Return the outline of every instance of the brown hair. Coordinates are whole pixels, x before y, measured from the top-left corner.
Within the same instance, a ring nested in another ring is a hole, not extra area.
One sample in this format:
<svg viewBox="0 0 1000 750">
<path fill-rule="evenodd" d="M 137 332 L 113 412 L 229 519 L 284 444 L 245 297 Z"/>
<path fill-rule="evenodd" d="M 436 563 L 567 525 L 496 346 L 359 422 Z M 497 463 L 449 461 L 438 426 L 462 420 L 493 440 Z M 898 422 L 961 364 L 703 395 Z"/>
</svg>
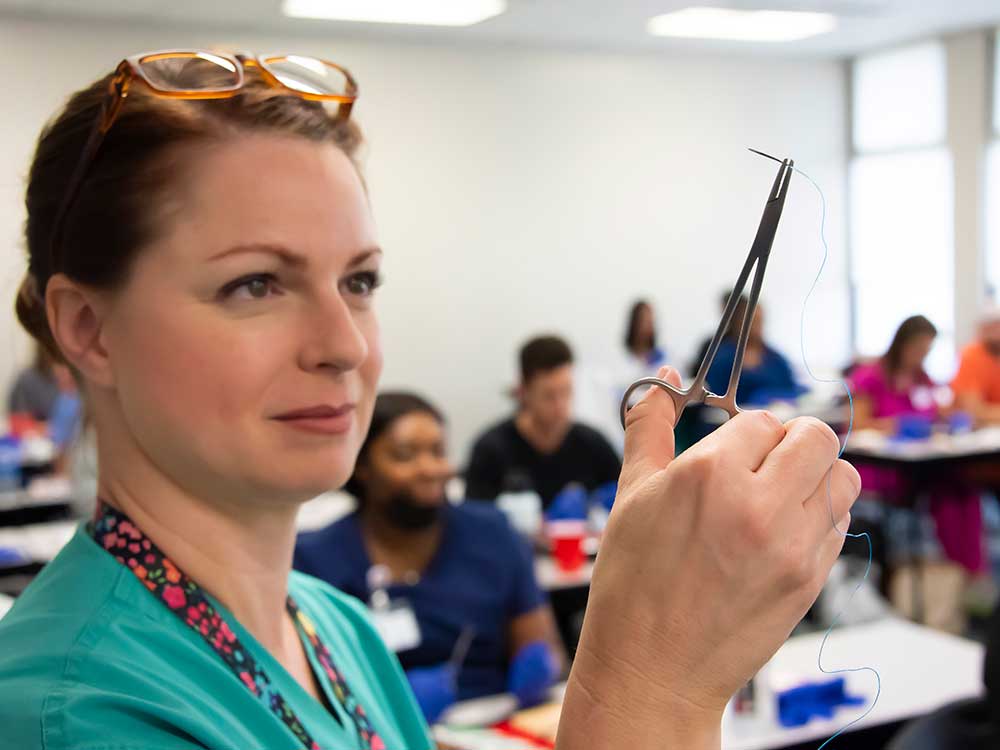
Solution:
<svg viewBox="0 0 1000 750">
<path fill-rule="evenodd" d="M 556 336 L 541 336 L 530 340 L 524 344 L 520 351 L 519 358 L 522 384 L 527 384 L 537 374 L 550 371 L 573 362 L 573 354 L 568 344 L 562 339 Z"/>
<path fill-rule="evenodd" d="M 44 300 L 46 284 L 58 272 L 80 283 L 111 290 L 125 282 L 137 253 L 154 239 L 167 215 L 165 199 L 186 166 L 178 153 L 183 147 L 223 141 L 243 132 L 269 132 L 331 143 L 348 155 L 357 167 L 357 153 L 362 141 L 361 131 L 352 120 L 339 120 L 319 102 L 309 101 L 268 86 L 251 67 L 246 69 L 247 83 L 236 97 L 201 101 L 169 99 L 158 97 L 140 84 L 132 87 L 117 120 L 104 139 L 74 201 L 65 216 L 54 247 L 52 231 L 70 179 L 105 100 L 112 75 L 108 75 L 72 95 L 64 108 L 42 131 L 30 169 L 26 194 L 27 219 L 25 232 L 29 268 L 16 297 L 16 311 L 21 324 L 55 359 L 63 360 L 48 324 Z M 177 69 L 177 76 L 190 72 Z"/>
<path fill-rule="evenodd" d="M 891 345 L 882 359 L 882 365 L 887 374 L 893 377 L 899 374 L 902 364 L 903 350 L 909 342 L 920 336 L 929 336 L 933 339 L 937 334 L 937 330 L 930 320 L 920 314 L 908 318 L 901 323 L 894 336 Z"/>
<path fill-rule="evenodd" d="M 655 350 L 657 343 L 657 338 L 654 321 L 653 329 L 647 337 L 641 340 L 639 338 L 639 316 L 644 309 L 652 310 L 652 306 L 648 301 L 640 299 L 633 304 L 630 310 L 626 329 L 625 342 L 626 349 L 633 352 Z"/>
</svg>

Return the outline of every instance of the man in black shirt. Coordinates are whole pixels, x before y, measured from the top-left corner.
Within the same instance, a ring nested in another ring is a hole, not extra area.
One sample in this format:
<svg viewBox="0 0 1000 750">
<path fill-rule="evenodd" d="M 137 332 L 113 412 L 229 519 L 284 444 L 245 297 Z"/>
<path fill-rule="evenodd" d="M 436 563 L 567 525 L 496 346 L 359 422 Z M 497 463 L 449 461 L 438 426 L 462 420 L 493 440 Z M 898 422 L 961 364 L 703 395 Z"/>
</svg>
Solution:
<svg viewBox="0 0 1000 750">
<path fill-rule="evenodd" d="M 488 429 L 475 443 L 467 469 L 466 499 L 493 500 L 503 492 L 536 491 L 541 498 L 544 507 L 548 507 L 557 494 L 571 483 L 579 483 L 589 490 L 618 479 L 622 462 L 612 447 L 596 430 L 572 421 L 573 380 L 572 353 L 568 345 L 559 337 L 547 336 L 533 339 L 523 346 L 520 353 L 521 380 L 517 392 L 520 408 L 516 415 Z"/>
</svg>

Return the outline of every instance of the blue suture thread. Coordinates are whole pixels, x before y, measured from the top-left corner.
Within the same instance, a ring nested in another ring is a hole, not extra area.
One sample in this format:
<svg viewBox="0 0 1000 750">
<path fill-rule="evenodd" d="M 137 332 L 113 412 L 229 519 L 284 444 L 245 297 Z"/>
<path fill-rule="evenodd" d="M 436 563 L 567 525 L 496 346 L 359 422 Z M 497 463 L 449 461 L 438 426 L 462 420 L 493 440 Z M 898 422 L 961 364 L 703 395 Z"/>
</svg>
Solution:
<svg viewBox="0 0 1000 750">
<path fill-rule="evenodd" d="M 871 713 L 877 703 L 881 693 L 881 677 L 878 671 L 870 666 L 828 670 L 823 667 L 822 660 L 823 652 L 831 633 L 860 588 L 868 578 L 871 570 L 873 554 L 872 541 L 868 533 L 864 532 L 858 534 L 840 530 L 833 515 L 831 486 L 832 470 L 827 476 L 827 490 L 831 521 L 834 529 L 845 538 L 866 538 L 868 545 L 868 561 L 863 578 L 858 582 L 844 606 L 836 615 L 824 635 L 817 657 L 817 667 L 825 674 L 841 674 L 859 672 L 870 672 L 875 676 L 877 687 L 875 697 L 866 711 L 841 728 L 821 744 L 817 750 L 822 750 L 835 739 Z M 823 260 L 803 303 L 800 327 L 800 344 L 802 360 L 808 374 L 814 381 L 822 383 L 835 383 L 842 386 L 848 397 L 850 412 L 849 426 L 837 457 L 842 456 L 853 429 L 854 419 L 853 395 L 848 384 L 842 379 L 831 380 L 818 378 L 812 371 L 805 353 L 805 319 L 807 305 L 819 282 L 829 257 L 829 249 L 825 235 L 826 205 L 825 197 L 821 188 L 809 175 L 797 168 L 793 169 L 802 176 L 816 189 L 820 198 L 822 210 L 820 236 L 824 251 Z"/>
</svg>

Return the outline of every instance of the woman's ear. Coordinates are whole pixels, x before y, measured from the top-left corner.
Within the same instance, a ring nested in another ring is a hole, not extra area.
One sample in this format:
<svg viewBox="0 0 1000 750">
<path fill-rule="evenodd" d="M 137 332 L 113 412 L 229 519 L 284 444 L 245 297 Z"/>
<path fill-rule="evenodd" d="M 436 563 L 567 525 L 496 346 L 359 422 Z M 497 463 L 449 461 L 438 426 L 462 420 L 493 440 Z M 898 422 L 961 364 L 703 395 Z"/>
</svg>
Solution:
<svg viewBox="0 0 1000 750">
<path fill-rule="evenodd" d="M 108 354 L 102 342 L 102 330 L 106 305 L 97 291 L 74 281 L 63 274 L 56 274 L 47 283 L 45 293 L 46 312 L 49 326 L 54 338 L 67 362 L 94 385 L 109 387 L 114 385 L 113 371 Z"/>
</svg>

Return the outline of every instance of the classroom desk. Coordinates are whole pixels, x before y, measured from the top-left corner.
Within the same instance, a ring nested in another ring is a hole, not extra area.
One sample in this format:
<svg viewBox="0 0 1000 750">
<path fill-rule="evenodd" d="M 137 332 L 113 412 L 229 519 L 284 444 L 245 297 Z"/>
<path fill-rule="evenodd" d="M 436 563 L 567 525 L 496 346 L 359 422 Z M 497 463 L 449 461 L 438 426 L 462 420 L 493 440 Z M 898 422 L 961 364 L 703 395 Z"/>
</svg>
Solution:
<svg viewBox="0 0 1000 750">
<path fill-rule="evenodd" d="M 924 715 L 948 703 L 981 695 L 984 648 L 979 643 L 940 632 L 900 619 L 893 619 L 841 629 L 831 634 L 823 655 L 823 664 L 826 669 L 872 666 L 881 673 L 882 693 L 873 711 L 849 730 L 854 731 L 901 722 Z M 766 716 L 738 717 L 727 711 L 723 725 L 723 750 L 764 750 L 825 739 L 866 710 L 865 706 L 840 710 L 831 720 L 816 720 L 802 727 L 788 729 L 778 726 L 772 718 Z M 764 671 L 776 678 L 784 672 L 813 681 L 825 678 L 816 666 L 823 632 L 792 637 L 775 655 Z M 875 690 L 875 677 L 866 671 L 846 674 L 848 693 L 873 698 Z"/>
<path fill-rule="evenodd" d="M 915 441 L 896 441 L 874 431 L 859 431 L 850 436 L 842 457 L 854 465 L 864 464 L 894 469 L 907 475 L 910 491 L 900 499 L 903 506 L 918 511 L 927 508 L 929 488 L 935 483 L 944 480 L 962 470 L 978 466 L 995 465 L 1000 458 L 1000 428 L 988 428 L 961 435 L 934 435 L 929 440 Z M 913 576 L 914 617 L 918 622 L 923 620 L 922 586 L 920 576 Z M 910 528 L 912 550 L 918 550 L 921 531 L 921 514 L 914 513 Z M 920 571 L 919 555 L 914 562 Z"/>
<path fill-rule="evenodd" d="M 893 619 L 841 629 L 831 635 L 824 653 L 824 666 L 828 668 L 870 666 L 879 670 L 882 680 L 882 693 L 874 710 L 844 734 L 883 727 L 890 729 L 901 722 L 924 715 L 948 703 L 982 695 L 982 667 L 984 648 L 978 643 L 946 634 L 903 620 Z M 754 715 L 736 716 L 728 708 L 723 720 L 722 750 L 774 750 L 823 741 L 865 710 L 868 706 L 842 709 L 830 720 L 816 720 L 797 728 L 782 728 L 767 707 L 770 703 L 762 700 L 764 708 Z M 771 681 L 792 676 L 801 681 L 824 679 L 816 665 L 822 633 L 791 637 L 778 651 L 762 673 Z M 468 750 L 526 750 L 545 746 L 512 737 L 496 728 L 471 728 L 435 727 L 435 737 L 457 743 Z M 871 673 L 859 672 L 846 675 L 848 691 L 871 699 L 875 692 L 875 681 Z M 553 710 L 548 723 L 553 734 L 559 715 Z M 843 747 L 857 746 L 856 736 L 843 739 Z"/>
<path fill-rule="evenodd" d="M 29 484 L 27 488 L 0 491 L 0 528 L 30 524 L 63 519 L 71 514 L 72 486 L 67 478 L 52 476 L 36 476 Z"/>
</svg>

